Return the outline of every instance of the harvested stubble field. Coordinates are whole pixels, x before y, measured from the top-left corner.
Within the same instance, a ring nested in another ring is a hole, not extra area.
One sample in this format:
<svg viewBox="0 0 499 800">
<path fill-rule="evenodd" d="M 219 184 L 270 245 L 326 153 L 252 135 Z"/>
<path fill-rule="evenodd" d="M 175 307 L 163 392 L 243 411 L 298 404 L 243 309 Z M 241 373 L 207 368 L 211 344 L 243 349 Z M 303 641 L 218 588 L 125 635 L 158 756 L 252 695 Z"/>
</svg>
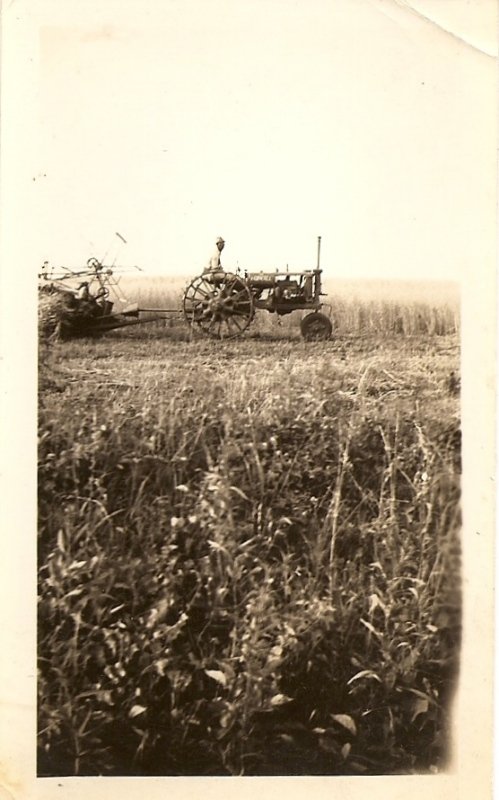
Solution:
<svg viewBox="0 0 499 800">
<path fill-rule="evenodd" d="M 452 752 L 450 730 L 460 642 L 459 517 L 460 432 L 458 387 L 459 349 L 457 334 L 408 336 L 380 331 L 365 335 L 338 335 L 327 343 L 304 344 L 291 327 L 274 336 L 261 331 L 240 341 L 191 340 L 186 332 L 146 326 L 100 338 L 41 348 L 39 446 L 39 775 L 334 775 L 438 772 L 445 769 Z"/>
</svg>

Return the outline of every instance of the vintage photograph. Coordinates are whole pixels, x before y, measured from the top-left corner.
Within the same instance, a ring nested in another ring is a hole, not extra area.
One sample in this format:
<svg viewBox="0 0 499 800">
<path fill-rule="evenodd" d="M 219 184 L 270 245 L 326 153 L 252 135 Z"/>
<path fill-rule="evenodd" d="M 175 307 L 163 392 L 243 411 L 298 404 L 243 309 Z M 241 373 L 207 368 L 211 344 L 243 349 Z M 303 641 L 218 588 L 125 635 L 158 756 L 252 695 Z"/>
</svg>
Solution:
<svg viewBox="0 0 499 800">
<path fill-rule="evenodd" d="M 36 41 L 36 124 L 31 193 L 37 210 L 30 232 L 32 286 L 37 285 L 36 778 L 108 777 L 299 777 L 445 776 L 458 767 L 467 545 L 478 524 L 463 513 L 463 349 L 466 339 L 467 275 L 479 276 L 488 258 L 495 187 L 493 114 L 496 46 L 494 3 L 381 0 L 286 2 L 275 0 L 61 3 L 43 0 L 31 19 Z"/>
</svg>

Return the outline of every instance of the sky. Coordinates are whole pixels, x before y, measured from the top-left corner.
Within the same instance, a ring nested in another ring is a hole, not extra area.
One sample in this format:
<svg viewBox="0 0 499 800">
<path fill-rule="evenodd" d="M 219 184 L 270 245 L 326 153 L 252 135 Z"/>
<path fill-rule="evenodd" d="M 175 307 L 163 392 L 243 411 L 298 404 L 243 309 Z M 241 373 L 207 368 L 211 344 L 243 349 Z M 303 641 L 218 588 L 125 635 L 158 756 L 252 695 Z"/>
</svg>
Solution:
<svg viewBox="0 0 499 800">
<path fill-rule="evenodd" d="M 495 0 L 414 0 L 410 6 L 400 0 L 129 0 L 115 1 L 39 0 L 29 19 L 36 41 L 34 125 L 31 148 L 33 220 L 30 237 L 35 269 L 46 259 L 55 266 L 79 266 L 92 255 L 111 263 L 137 265 L 152 275 L 195 275 L 206 265 L 219 235 L 226 241 L 222 262 L 227 269 L 309 268 L 316 264 L 317 237 L 322 236 L 321 265 L 329 278 L 431 278 L 459 280 L 465 270 L 480 269 L 494 212 L 495 170 L 494 86 Z"/>
</svg>

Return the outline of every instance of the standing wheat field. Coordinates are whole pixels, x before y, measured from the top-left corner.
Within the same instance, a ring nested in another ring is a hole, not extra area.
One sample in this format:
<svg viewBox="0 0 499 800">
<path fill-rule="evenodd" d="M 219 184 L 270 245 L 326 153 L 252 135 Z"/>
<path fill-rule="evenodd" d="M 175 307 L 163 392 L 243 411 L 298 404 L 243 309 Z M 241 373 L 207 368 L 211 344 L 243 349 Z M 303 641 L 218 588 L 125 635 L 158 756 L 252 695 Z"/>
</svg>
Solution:
<svg viewBox="0 0 499 800">
<path fill-rule="evenodd" d="M 270 328 L 267 319 L 240 341 L 211 342 L 162 323 L 102 337 L 40 348 L 39 466 L 38 775 L 364 775 L 444 772 L 452 756 L 452 709 L 458 678 L 461 619 L 460 566 L 460 435 L 458 314 L 455 308 L 424 303 L 353 303 L 336 301 L 336 329 L 331 342 L 305 344 L 292 318 L 280 328 Z"/>
</svg>

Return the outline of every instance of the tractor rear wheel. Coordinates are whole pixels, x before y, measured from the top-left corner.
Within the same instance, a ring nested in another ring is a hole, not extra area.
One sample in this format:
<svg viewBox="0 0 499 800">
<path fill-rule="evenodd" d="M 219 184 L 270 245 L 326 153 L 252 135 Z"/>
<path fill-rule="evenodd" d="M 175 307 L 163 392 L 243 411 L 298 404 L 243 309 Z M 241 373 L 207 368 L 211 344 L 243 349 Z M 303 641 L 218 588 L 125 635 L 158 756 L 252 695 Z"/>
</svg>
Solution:
<svg viewBox="0 0 499 800">
<path fill-rule="evenodd" d="M 253 296 L 249 287 L 245 281 L 236 275 L 229 273 L 217 273 L 211 276 L 209 273 L 195 278 L 185 291 L 183 302 L 183 312 L 186 320 L 190 326 L 197 325 L 205 334 L 217 339 L 234 338 L 241 335 L 248 327 L 254 316 Z"/>
<path fill-rule="evenodd" d="M 332 324 L 330 319 L 325 315 L 319 312 L 314 312 L 303 317 L 300 323 L 301 334 L 305 341 L 326 341 L 331 337 L 332 331 Z"/>
</svg>

